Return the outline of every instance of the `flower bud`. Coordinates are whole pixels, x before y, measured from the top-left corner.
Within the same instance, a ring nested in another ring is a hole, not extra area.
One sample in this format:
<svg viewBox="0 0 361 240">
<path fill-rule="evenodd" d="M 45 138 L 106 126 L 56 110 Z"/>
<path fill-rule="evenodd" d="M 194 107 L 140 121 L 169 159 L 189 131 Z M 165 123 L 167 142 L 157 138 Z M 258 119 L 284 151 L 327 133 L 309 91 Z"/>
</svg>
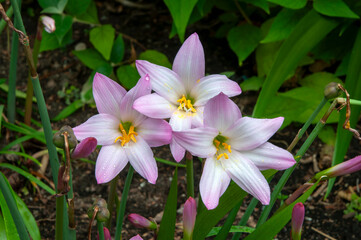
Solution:
<svg viewBox="0 0 361 240">
<path fill-rule="evenodd" d="M 353 173 L 354 172 L 361 170 L 361 155 L 344 162 L 336 165 L 332 167 L 322 171 L 316 174 L 314 178 L 317 179 L 324 175 L 328 177 L 329 178 L 340 176 Z"/>
<path fill-rule="evenodd" d="M 157 225 L 155 222 L 151 221 L 144 217 L 138 214 L 133 213 L 129 215 L 128 214 L 128 219 L 135 227 L 140 228 L 146 228 L 152 230 L 153 230 L 157 229 Z"/>
<path fill-rule="evenodd" d="M 88 210 L 87 213 L 90 219 L 93 217 L 94 211 L 96 207 L 98 208 L 97 215 L 96 214 L 97 220 L 102 221 L 105 218 L 109 219 L 110 214 L 107 208 L 107 204 L 105 200 L 101 198 L 100 199 L 96 199 L 93 204 Z M 100 220 L 98 218 L 99 215 Z"/>
<path fill-rule="evenodd" d="M 41 20 L 43 25 L 44 25 L 44 30 L 49 33 L 53 33 L 56 30 L 55 23 L 54 19 L 50 17 L 46 16 L 41 16 Z"/>
<path fill-rule="evenodd" d="M 327 85 L 326 86 L 324 90 L 324 94 L 325 98 L 329 100 L 337 97 L 342 93 L 341 89 L 338 87 L 338 83 L 334 82 L 332 82 Z"/>
<path fill-rule="evenodd" d="M 112 240 L 111 237 L 109 230 L 105 227 L 103 227 L 104 236 L 104 240 Z M 99 240 L 99 232 L 97 235 L 97 240 Z"/>
<path fill-rule="evenodd" d="M 71 155 L 71 157 L 72 159 L 85 158 L 89 156 L 95 149 L 97 145 L 97 141 L 96 139 L 92 137 L 87 137 L 89 138 L 86 138 L 79 143 L 73 151 Z"/>
<path fill-rule="evenodd" d="M 184 240 L 191 240 L 192 238 L 194 226 L 196 218 L 196 213 L 197 215 L 196 208 L 196 201 L 191 197 L 189 197 L 187 201 L 186 201 L 184 205 L 183 216 L 183 234 Z"/>
<path fill-rule="evenodd" d="M 104 222 L 108 220 L 110 216 L 110 213 L 108 209 L 106 208 L 99 208 L 99 212 L 98 210 L 96 217 L 97 221 L 102 222 Z"/>
<path fill-rule="evenodd" d="M 294 205 L 296 206 L 293 207 L 292 216 L 292 222 L 291 239 L 294 240 L 299 240 L 301 239 L 301 235 L 302 227 L 304 219 L 305 212 L 304 205 L 300 202 Z"/>
<path fill-rule="evenodd" d="M 67 132 L 68 136 L 67 135 L 69 145 L 69 149 L 71 149 L 75 148 L 77 144 L 77 140 L 71 127 L 69 126 L 63 126 L 58 132 L 54 134 L 53 138 L 53 142 L 56 147 L 64 149 L 65 147 L 64 133 Z"/>
<path fill-rule="evenodd" d="M 135 236 L 130 239 L 131 240 L 143 240 L 139 235 L 139 234 Z"/>
</svg>

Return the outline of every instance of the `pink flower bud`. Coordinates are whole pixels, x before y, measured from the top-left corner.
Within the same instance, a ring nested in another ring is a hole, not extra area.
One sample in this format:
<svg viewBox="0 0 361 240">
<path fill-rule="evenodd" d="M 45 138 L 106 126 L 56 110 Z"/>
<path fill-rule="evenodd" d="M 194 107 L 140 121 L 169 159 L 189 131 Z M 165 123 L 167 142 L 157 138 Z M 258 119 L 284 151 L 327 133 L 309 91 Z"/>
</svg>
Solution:
<svg viewBox="0 0 361 240">
<path fill-rule="evenodd" d="M 46 16 L 42 16 L 41 19 L 42 22 L 44 26 L 45 31 L 49 33 L 52 33 L 56 30 L 55 23 L 54 19 L 50 17 Z"/>
<path fill-rule="evenodd" d="M 304 220 L 305 211 L 304 206 L 300 201 L 299 203 L 295 204 L 294 208 L 293 206 L 292 217 L 292 222 L 291 239 L 294 240 L 300 240 L 301 238 L 302 225 Z"/>
<path fill-rule="evenodd" d="M 157 229 L 157 224 L 138 214 L 133 213 L 129 215 L 128 214 L 128 219 L 135 227 L 140 228 L 146 228 L 152 230 Z"/>
<path fill-rule="evenodd" d="M 95 149 L 97 145 L 97 141 L 96 139 L 92 137 L 88 137 L 81 141 L 76 147 L 72 153 L 71 156 L 73 159 L 84 158 L 88 157 Z"/>
<path fill-rule="evenodd" d="M 130 239 L 131 240 L 144 240 L 138 235 L 135 236 Z"/>
<path fill-rule="evenodd" d="M 105 227 L 103 227 L 104 237 L 105 240 L 112 240 L 111 237 L 109 230 Z M 99 232 L 97 235 L 97 239 L 99 240 Z"/>
<path fill-rule="evenodd" d="M 196 213 L 197 215 L 196 208 L 196 201 L 191 197 L 189 197 L 187 201 L 186 201 L 184 205 L 183 216 L 183 222 L 184 240 L 191 240 L 192 238 L 193 231 L 196 218 Z"/>
<path fill-rule="evenodd" d="M 361 155 L 344 162 L 336 165 L 332 167 L 320 172 L 316 174 L 315 179 L 319 179 L 321 177 L 325 175 L 329 178 L 340 176 L 353 173 L 357 171 L 361 170 Z"/>
</svg>

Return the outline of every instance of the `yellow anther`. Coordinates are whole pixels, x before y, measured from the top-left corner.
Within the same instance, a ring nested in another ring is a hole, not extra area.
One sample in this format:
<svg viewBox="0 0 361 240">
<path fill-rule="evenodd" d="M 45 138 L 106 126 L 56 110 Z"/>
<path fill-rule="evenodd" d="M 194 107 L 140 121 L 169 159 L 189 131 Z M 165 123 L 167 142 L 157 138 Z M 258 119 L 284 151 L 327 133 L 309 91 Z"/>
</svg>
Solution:
<svg viewBox="0 0 361 240">
<path fill-rule="evenodd" d="M 215 140 L 214 141 L 215 145 L 218 150 L 220 143 L 220 141 L 216 140 Z"/>
<path fill-rule="evenodd" d="M 229 154 L 225 153 L 224 154 L 225 159 L 229 159 L 228 155 Z"/>
<path fill-rule="evenodd" d="M 217 160 L 218 160 L 225 154 L 223 153 L 217 156 Z"/>
<path fill-rule="evenodd" d="M 186 98 L 185 95 L 182 95 L 182 98 L 181 98 L 176 101 L 180 103 L 179 104 L 178 110 L 183 110 L 187 112 L 191 111 L 191 112 L 195 113 L 196 111 L 196 110 L 193 106 L 191 102 L 191 100 Z"/>
<path fill-rule="evenodd" d="M 121 132 L 122 136 L 117 137 L 114 142 L 115 143 L 119 140 L 121 141 L 121 145 L 122 147 L 131 140 L 136 143 L 137 142 L 135 138 L 138 134 L 134 131 L 134 126 L 132 125 L 130 126 L 128 134 L 121 123 L 120 125 L 119 123 L 119 128 Z"/>
<path fill-rule="evenodd" d="M 230 154 L 232 152 L 231 147 L 230 145 L 226 143 L 222 143 L 222 146 L 225 146 L 223 147 L 229 151 Z"/>
</svg>

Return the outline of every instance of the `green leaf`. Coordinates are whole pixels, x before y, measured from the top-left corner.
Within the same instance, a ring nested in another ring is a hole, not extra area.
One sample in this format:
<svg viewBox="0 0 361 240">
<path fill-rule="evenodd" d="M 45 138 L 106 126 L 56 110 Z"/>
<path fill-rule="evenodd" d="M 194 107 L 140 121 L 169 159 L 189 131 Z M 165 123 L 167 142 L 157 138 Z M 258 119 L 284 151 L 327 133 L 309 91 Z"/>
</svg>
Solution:
<svg viewBox="0 0 361 240">
<path fill-rule="evenodd" d="M 40 47 L 40 52 L 57 49 L 57 48 L 64 47 L 71 42 L 72 36 L 72 30 L 68 31 L 62 39 L 62 43 L 60 45 L 57 36 L 53 33 L 49 33 L 44 30 L 42 34 L 42 39 Z"/>
<path fill-rule="evenodd" d="M 176 219 L 177 211 L 177 191 L 178 185 L 177 187 L 178 179 L 178 168 L 176 168 L 173 177 L 168 195 L 166 204 L 164 208 L 164 213 L 161 221 L 157 239 L 160 240 L 165 240 L 174 239 L 174 235 Z"/>
<path fill-rule="evenodd" d="M 64 9 L 66 5 L 68 0 L 38 0 L 39 4 L 43 9 L 41 13 L 59 14 L 62 14 Z"/>
<path fill-rule="evenodd" d="M 125 45 L 121 34 L 119 34 L 115 41 L 113 45 L 111 54 L 110 58 L 111 62 L 115 63 L 119 63 L 123 60 L 125 49 Z"/>
<path fill-rule="evenodd" d="M 93 24 L 98 24 L 100 23 L 98 18 L 97 9 L 94 1 L 91 1 L 88 7 L 85 12 L 76 16 L 76 19 L 83 22 Z"/>
<path fill-rule="evenodd" d="M 17 230 L 13 219 L 9 208 L 3 195 L 2 191 L 0 191 L 0 204 L 1 212 L 3 215 L 3 219 L 4 221 L 6 238 L 10 240 L 20 240 L 19 233 L 18 235 Z M 1 175 L 3 174 L 1 173 L 0 173 Z"/>
<path fill-rule="evenodd" d="M 22 157 L 27 158 L 31 160 L 39 166 L 41 166 L 41 164 L 37 159 L 32 156 L 22 152 L 10 151 L 0 151 L 0 154 L 12 154 L 17 155 Z"/>
<path fill-rule="evenodd" d="M 333 128 L 332 127 L 327 125 L 328 126 L 323 127 L 323 128 L 320 132 L 318 136 L 322 141 L 323 142 L 329 145 L 334 146 L 335 146 L 336 134 Z"/>
<path fill-rule="evenodd" d="M 4 218 L 1 213 L 0 211 L 0 239 L 7 240 L 6 232 L 5 221 L 4 223 Z M 0 207 L 1 209 L 1 205 L 0 203 Z"/>
<path fill-rule="evenodd" d="M 284 7 L 287 8 L 295 9 L 299 9 L 305 7 L 307 3 L 307 0 L 268 0 L 268 2 L 274 3 Z"/>
<path fill-rule="evenodd" d="M 106 60 L 109 60 L 112 49 L 115 36 L 115 29 L 109 24 L 105 25 L 103 25 L 92 29 L 90 32 L 90 41 L 94 46 L 103 56 Z"/>
<path fill-rule="evenodd" d="M 239 62 L 240 67 L 241 66 L 243 61 L 255 50 L 259 43 L 262 37 L 261 35 L 261 31 L 259 28 L 249 24 L 245 24 L 231 29 L 227 37 L 228 42 L 232 50 L 237 54 Z"/>
<path fill-rule="evenodd" d="M 62 41 L 65 36 L 68 32 L 68 31 L 72 31 L 72 26 L 73 20 L 71 16 L 67 15 L 53 15 L 53 20 L 54 18 L 55 22 L 56 29 L 54 33 L 58 40 L 60 46 L 62 43 Z"/>
<path fill-rule="evenodd" d="M 3 129 L 1 127 L 2 119 L 2 115 L 4 107 L 4 105 L 0 105 L 0 129 Z M 0 138 L 1 136 L 1 131 L 0 133 Z"/>
<path fill-rule="evenodd" d="M 253 5 L 262 9 L 268 14 L 270 14 L 269 6 L 268 5 L 267 0 L 239 0 L 242 2 L 248 3 Z"/>
<path fill-rule="evenodd" d="M 42 182 L 38 179 L 29 173 L 17 167 L 7 163 L 0 163 L 0 167 L 7 168 L 12 170 L 22 175 L 28 179 L 29 180 L 36 183 L 38 185 L 46 191 L 52 195 L 55 195 L 55 191 L 49 187 L 49 186 Z"/>
<path fill-rule="evenodd" d="M 58 121 L 63 119 L 69 116 L 73 113 L 80 108 L 84 106 L 84 102 L 83 104 L 82 100 L 77 100 L 75 101 L 61 111 L 57 116 L 52 119 L 52 121 Z"/>
<path fill-rule="evenodd" d="M 266 43 L 278 41 L 286 39 L 292 32 L 295 27 L 300 20 L 305 14 L 308 11 L 305 9 L 295 10 L 284 8 L 277 14 L 267 35 L 261 42 L 262 43 Z"/>
<path fill-rule="evenodd" d="M 155 64 L 169 68 L 173 67 L 172 66 L 172 65 L 169 61 L 166 55 L 158 51 L 154 50 L 145 50 L 147 51 L 143 52 L 139 55 L 139 59 L 144 60 L 146 60 L 154 64 Z"/>
<path fill-rule="evenodd" d="M 346 3 L 345 3 L 341 0 L 314 0 L 313 2 L 313 6 L 316 11 L 322 14 L 333 17 L 341 17 L 357 19 L 360 17 L 352 11 L 350 9 Z"/>
<path fill-rule="evenodd" d="M 237 232 L 244 233 L 252 233 L 255 229 L 255 228 L 243 226 L 232 226 L 229 232 L 233 232 L 233 233 Z M 214 236 L 218 234 L 222 227 L 213 227 L 211 231 L 210 231 L 206 237 L 209 237 Z"/>
<path fill-rule="evenodd" d="M 103 57 L 99 52 L 94 49 L 84 49 L 86 50 L 77 51 L 73 51 L 73 54 L 80 59 L 81 62 L 89 68 L 94 70 L 98 68 L 109 64 Z"/>
<path fill-rule="evenodd" d="M 85 13 L 90 4 L 92 0 L 68 0 L 65 11 L 74 16 L 77 15 Z"/>
<path fill-rule="evenodd" d="M 190 0 L 186 1 L 182 0 L 181 1 L 177 0 L 164 0 L 164 2 L 168 8 L 171 14 L 178 33 L 181 42 L 185 41 L 184 40 L 185 31 L 190 17 L 193 10 L 197 2 L 197 0 Z"/>
<path fill-rule="evenodd" d="M 20 98 L 25 99 L 26 97 L 26 93 L 23 92 L 19 90 L 16 90 L 15 92 L 16 98 Z M 9 90 L 9 86 L 5 83 L 0 83 L 0 89 L 4 91 L 4 92 L 8 92 Z M 36 102 L 36 98 L 34 96 L 33 98 L 33 102 Z"/>
<path fill-rule="evenodd" d="M 140 76 L 138 72 L 133 66 L 129 65 L 125 65 L 118 68 L 116 73 L 120 83 L 123 84 L 121 85 L 127 89 L 130 89 L 135 86 L 140 78 Z"/>
<path fill-rule="evenodd" d="M 248 91 L 258 91 L 261 87 L 264 81 L 264 77 L 260 77 L 254 76 L 252 77 L 247 79 L 243 82 L 240 85 L 241 88 L 243 92 Z"/>
<path fill-rule="evenodd" d="M 303 17 L 287 40 L 283 43 L 268 75 L 261 90 L 253 113 L 253 117 L 264 117 L 265 112 L 268 107 L 271 100 L 275 95 L 277 91 L 293 70 L 297 67 L 299 63 L 314 46 L 320 41 L 333 29 L 338 25 L 338 22 L 331 19 L 322 17 L 313 10 L 311 10 L 307 15 Z"/>
<path fill-rule="evenodd" d="M 27 206 L 17 194 L 13 191 L 13 194 L 16 200 L 17 205 L 21 216 L 30 235 L 33 240 L 40 240 L 41 238 L 40 232 L 35 219 L 30 211 Z"/>
<path fill-rule="evenodd" d="M 269 239 L 273 239 L 273 238 L 290 220 L 292 215 L 292 211 L 295 204 L 301 201 L 303 204 L 316 188 L 320 180 L 318 180 L 315 184 L 302 195 L 292 203 L 279 212 L 277 213 L 273 216 L 266 222 L 257 228 L 254 232 L 247 236 L 244 240 L 250 240 Z"/>
</svg>

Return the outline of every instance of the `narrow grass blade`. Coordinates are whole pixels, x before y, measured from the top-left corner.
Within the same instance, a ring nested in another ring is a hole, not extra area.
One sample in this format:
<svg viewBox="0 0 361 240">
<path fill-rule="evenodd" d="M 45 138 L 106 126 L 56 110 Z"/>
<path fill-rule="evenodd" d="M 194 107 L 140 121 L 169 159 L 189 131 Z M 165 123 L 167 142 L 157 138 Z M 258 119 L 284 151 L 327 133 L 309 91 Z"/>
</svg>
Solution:
<svg viewBox="0 0 361 240">
<path fill-rule="evenodd" d="M 0 151 L 0 154 L 12 154 L 17 155 L 22 157 L 27 158 L 31 160 L 39 166 L 41 166 L 41 163 L 35 158 L 30 155 L 27 154 L 22 152 L 10 151 Z"/>
<path fill-rule="evenodd" d="M 17 230 L 13 219 L 9 208 L 3 195 L 2 191 L 0 191 L 0 205 L 1 213 L 3 214 L 2 218 L 3 217 L 5 231 L 4 232 L 0 232 L 0 235 L 4 235 L 5 232 L 5 238 L 0 238 L 3 239 L 7 239 L 12 240 L 12 239 L 16 240 L 20 240 L 19 233 L 18 235 Z M 0 173 L 1 175 L 3 174 L 1 173 Z"/>
<path fill-rule="evenodd" d="M 252 233 L 255 229 L 251 227 L 241 226 L 231 226 L 229 233 L 240 233 L 238 234 L 245 233 Z M 222 227 L 213 227 L 211 231 L 210 231 L 206 237 L 211 237 L 218 234 L 221 230 Z"/>
<path fill-rule="evenodd" d="M 225 240 L 229 234 L 231 228 L 235 218 L 243 202 L 243 200 L 242 200 L 232 209 L 227 218 L 225 223 L 223 225 L 216 237 L 215 240 Z"/>
<path fill-rule="evenodd" d="M 73 113 L 80 108 L 84 106 L 84 104 L 81 100 L 77 100 L 62 110 L 57 116 L 52 119 L 52 121 L 58 121 L 63 119 L 67 117 Z"/>
<path fill-rule="evenodd" d="M 160 158 L 155 157 L 155 160 L 161 163 L 166 164 L 172 166 L 178 167 L 182 167 L 185 168 L 186 166 L 187 165 L 178 163 L 174 162 L 171 162 L 171 161 Z"/>
</svg>

